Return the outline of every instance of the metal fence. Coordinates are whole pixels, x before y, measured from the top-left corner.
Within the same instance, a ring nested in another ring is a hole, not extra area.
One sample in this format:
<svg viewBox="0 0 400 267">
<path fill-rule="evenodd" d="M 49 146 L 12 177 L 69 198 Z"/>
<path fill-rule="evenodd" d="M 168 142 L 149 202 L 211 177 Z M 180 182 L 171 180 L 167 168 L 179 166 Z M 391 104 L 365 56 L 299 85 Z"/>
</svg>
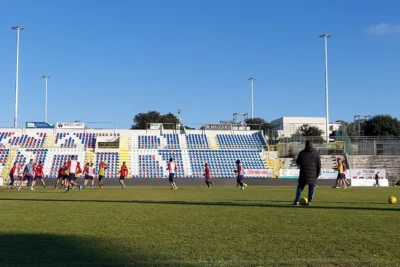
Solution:
<svg viewBox="0 0 400 267">
<path fill-rule="evenodd" d="M 308 136 L 293 136 L 290 138 L 283 138 L 279 139 L 279 144 L 277 145 L 279 153 L 279 156 L 284 157 L 295 157 L 299 152 L 305 148 L 306 141 L 311 141 L 315 149 L 318 150 L 321 155 L 333 155 L 344 154 L 345 147 L 342 138 L 336 140 L 330 143 L 325 143 L 323 137 L 319 136 L 310 137 Z"/>
</svg>

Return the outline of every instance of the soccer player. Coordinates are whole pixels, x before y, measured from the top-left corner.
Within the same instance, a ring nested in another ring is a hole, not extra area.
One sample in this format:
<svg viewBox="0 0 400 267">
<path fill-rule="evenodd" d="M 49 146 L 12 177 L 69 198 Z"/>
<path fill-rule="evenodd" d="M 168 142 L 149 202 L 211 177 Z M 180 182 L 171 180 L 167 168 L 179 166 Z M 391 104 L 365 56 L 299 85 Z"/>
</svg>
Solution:
<svg viewBox="0 0 400 267">
<path fill-rule="evenodd" d="M 89 163 L 86 163 L 86 164 L 83 171 L 84 181 L 83 189 L 84 188 L 85 190 L 88 180 L 88 173 Z"/>
<path fill-rule="evenodd" d="M 308 204 L 310 207 L 314 196 L 314 192 L 316 181 L 320 175 L 321 169 L 321 161 L 319 153 L 313 148 L 313 144 L 309 141 L 306 141 L 305 149 L 300 152 L 296 160 L 297 165 L 300 166 L 300 174 L 296 191 L 296 196 L 292 205 L 298 207 L 301 194 L 306 185 L 308 185 Z"/>
<path fill-rule="evenodd" d="M 93 190 L 94 182 L 94 176 L 96 175 L 95 166 L 94 168 L 93 164 L 92 162 L 88 168 L 88 178 L 85 182 L 85 187 L 86 185 L 88 180 L 91 180 L 91 187 Z"/>
<path fill-rule="evenodd" d="M 68 193 L 70 190 L 71 186 L 76 185 L 80 191 L 82 190 L 82 186 L 78 185 L 75 180 L 76 180 L 76 174 L 79 174 L 80 172 L 80 168 L 78 163 L 76 159 L 75 161 L 75 157 L 73 154 L 71 157 L 71 160 L 69 160 L 67 165 L 67 169 L 69 173 L 68 182 L 67 188 L 65 192 Z"/>
<path fill-rule="evenodd" d="M 378 171 L 375 175 L 375 180 L 376 182 L 375 187 L 380 187 L 379 180 L 379 173 Z"/>
<path fill-rule="evenodd" d="M 28 188 L 29 184 L 30 181 L 31 183 L 31 188 L 32 192 L 34 190 L 33 185 L 33 180 L 35 173 L 35 167 L 33 163 L 33 159 L 30 159 L 30 162 L 25 166 L 24 171 L 24 181 L 27 181 L 26 187 Z"/>
<path fill-rule="evenodd" d="M 98 175 L 99 181 L 99 188 L 103 189 L 104 185 L 104 181 L 103 181 L 105 177 L 105 170 L 108 169 L 107 163 L 105 160 L 104 162 L 100 162 L 99 167 Z"/>
<path fill-rule="evenodd" d="M 346 180 L 346 173 L 347 167 L 343 161 L 339 158 L 337 159 L 338 165 L 337 167 L 338 171 L 338 176 L 339 182 L 338 186 L 335 187 L 339 189 L 342 184 L 344 185 L 344 189 L 346 189 L 350 187 L 350 183 Z"/>
<path fill-rule="evenodd" d="M 205 183 L 207 184 L 208 188 L 211 188 L 211 185 L 214 186 L 214 183 L 210 181 L 211 175 L 210 170 L 207 163 L 205 163 L 205 171 L 204 175 L 205 179 Z"/>
<path fill-rule="evenodd" d="M 20 190 L 23 182 L 24 172 L 24 165 L 23 163 L 19 163 L 21 164 L 17 165 L 17 173 L 18 187 L 18 191 Z"/>
<path fill-rule="evenodd" d="M 126 186 L 124 182 L 124 179 L 127 177 L 128 173 L 128 169 L 126 165 L 126 163 L 124 160 L 122 167 L 121 165 L 120 173 L 119 182 L 122 186 L 122 188 L 123 190 Z"/>
<path fill-rule="evenodd" d="M 247 186 L 247 184 L 243 182 L 244 177 L 244 173 L 245 174 L 241 163 L 240 160 L 238 160 L 236 161 L 237 169 L 233 171 L 236 173 L 237 173 L 237 182 L 240 186 L 241 190 L 244 190 Z"/>
<path fill-rule="evenodd" d="M 65 181 L 67 178 L 68 177 L 65 172 L 66 172 L 67 166 L 67 162 L 64 162 L 63 166 L 58 170 L 58 174 L 57 179 L 55 185 L 55 189 L 57 189 L 57 186 L 61 179 L 62 186 L 60 186 L 61 189 L 63 185 L 65 188 Z"/>
<path fill-rule="evenodd" d="M 171 189 L 176 190 L 177 188 L 177 187 L 174 181 L 175 173 L 175 172 L 177 169 L 177 168 L 176 164 L 172 158 L 170 158 L 169 161 L 167 169 L 169 172 L 169 181 L 171 185 Z"/>
<path fill-rule="evenodd" d="M 44 189 L 48 189 L 47 188 L 44 181 L 44 177 L 42 161 L 40 161 L 38 165 L 35 167 L 34 172 L 35 170 L 35 175 L 33 180 L 32 183 L 32 187 L 35 188 L 36 183 L 37 179 L 41 179 L 40 180 L 44 188 Z"/>
<path fill-rule="evenodd" d="M 10 181 L 9 184 L 8 189 L 13 189 L 14 187 L 14 177 L 17 176 L 17 162 L 14 162 L 13 166 L 10 171 L 9 176 Z"/>
</svg>

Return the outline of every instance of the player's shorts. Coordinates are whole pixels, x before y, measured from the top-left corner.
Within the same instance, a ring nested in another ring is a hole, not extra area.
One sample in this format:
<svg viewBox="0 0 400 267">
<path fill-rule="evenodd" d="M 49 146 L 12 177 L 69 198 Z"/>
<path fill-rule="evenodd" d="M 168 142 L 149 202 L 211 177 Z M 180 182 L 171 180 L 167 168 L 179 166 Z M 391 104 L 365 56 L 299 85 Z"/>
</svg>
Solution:
<svg viewBox="0 0 400 267">
<path fill-rule="evenodd" d="M 120 180 L 124 180 L 126 178 L 124 176 L 120 176 L 119 179 Z"/>
<path fill-rule="evenodd" d="M 32 179 L 35 181 L 38 179 L 43 179 L 43 177 L 41 176 L 36 176 Z"/>
<path fill-rule="evenodd" d="M 93 180 L 93 176 L 91 176 L 87 175 L 85 178 L 85 180 Z"/>
<path fill-rule="evenodd" d="M 68 179 L 69 176 L 67 175 L 63 175 L 62 178 L 62 180 L 64 180 Z"/>
<path fill-rule="evenodd" d="M 346 175 L 343 173 L 341 174 L 340 175 L 340 179 L 346 179 Z"/>
<path fill-rule="evenodd" d="M 19 176 L 18 175 L 17 180 L 23 180 L 23 177 Z"/>
<path fill-rule="evenodd" d="M 212 183 L 210 180 L 210 178 L 205 178 L 205 182 L 208 183 Z"/>
<path fill-rule="evenodd" d="M 174 180 L 175 173 L 170 173 L 169 176 L 169 182 L 173 182 Z"/>
<path fill-rule="evenodd" d="M 25 175 L 23 179 L 25 181 L 32 181 L 33 180 L 33 176 L 31 176 Z"/>
<path fill-rule="evenodd" d="M 106 177 L 102 175 L 99 175 L 99 181 L 100 181 Z"/>
<path fill-rule="evenodd" d="M 70 174 L 68 178 L 68 180 L 73 181 L 77 180 L 76 179 L 76 178 L 75 174 Z"/>
</svg>

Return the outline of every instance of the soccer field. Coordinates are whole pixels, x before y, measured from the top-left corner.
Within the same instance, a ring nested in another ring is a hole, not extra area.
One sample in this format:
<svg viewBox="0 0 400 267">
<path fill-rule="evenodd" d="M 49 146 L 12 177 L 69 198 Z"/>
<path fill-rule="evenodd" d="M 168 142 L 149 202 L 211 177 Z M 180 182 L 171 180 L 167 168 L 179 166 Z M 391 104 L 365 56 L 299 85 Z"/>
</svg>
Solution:
<svg viewBox="0 0 400 267">
<path fill-rule="evenodd" d="M 76 189 L 66 195 L 63 190 L 45 189 L 37 187 L 36 191 L 0 189 L 1 246 L 0 255 L 0 266 L 296 266 L 399 266 L 400 214 L 399 204 L 391 205 L 387 203 L 388 196 L 393 195 L 400 199 L 400 188 L 366 188 L 334 189 L 327 187 L 317 187 L 312 207 L 290 207 L 295 191 L 294 187 L 249 187 L 244 192 L 235 187 L 217 187 L 210 189 L 203 187 L 183 187 L 173 191 L 166 187 L 130 187 L 123 190 L 119 187 L 109 187 L 105 189 L 86 189 L 80 192 Z"/>
</svg>

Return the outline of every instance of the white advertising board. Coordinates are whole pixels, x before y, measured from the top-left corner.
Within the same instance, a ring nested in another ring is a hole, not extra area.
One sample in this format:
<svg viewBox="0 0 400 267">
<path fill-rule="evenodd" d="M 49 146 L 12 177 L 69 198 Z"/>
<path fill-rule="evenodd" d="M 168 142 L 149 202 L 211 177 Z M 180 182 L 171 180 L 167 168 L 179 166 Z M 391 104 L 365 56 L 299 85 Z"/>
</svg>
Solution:
<svg viewBox="0 0 400 267">
<path fill-rule="evenodd" d="M 269 169 L 246 169 L 244 170 L 245 174 L 245 177 L 254 177 L 258 178 L 272 177 L 273 175 L 273 170 Z"/>
<path fill-rule="evenodd" d="M 57 122 L 56 124 L 56 128 L 59 129 L 85 129 L 85 123 L 81 122 Z"/>
<path fill-rule="evenodd" d="M 376 183 L 375 179 L 351 179 L 350 182 L 351 182 L 351 186 L 374 186 Z M 389 182 L 388 179 L 379 179 L 379 185 L 382 186 L 386 187 L 389 186 Z"/>
</svg>

